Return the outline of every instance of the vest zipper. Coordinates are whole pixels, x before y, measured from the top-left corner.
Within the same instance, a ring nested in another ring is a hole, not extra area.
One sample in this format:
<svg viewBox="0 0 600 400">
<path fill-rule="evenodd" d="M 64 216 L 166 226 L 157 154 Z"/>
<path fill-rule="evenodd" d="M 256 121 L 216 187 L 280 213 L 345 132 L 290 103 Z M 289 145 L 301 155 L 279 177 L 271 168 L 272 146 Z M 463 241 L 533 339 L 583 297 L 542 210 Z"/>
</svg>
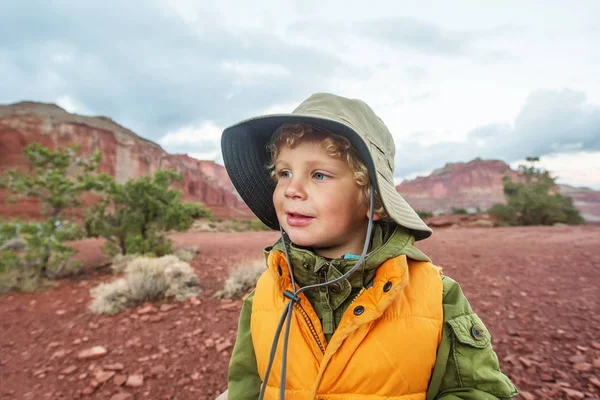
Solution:
<svg viewBox="0 0 600 400">
<path fill-rule="evenodd" d="M 322 352 L 324 355 L 325 351 L 325 347 L 319 337 L 316 329 L 305 310 L 303 308 L 298 302 L 294 304 L 300 312 L 304 318 L 308 326 L 310 331 Z"/>
</svg>

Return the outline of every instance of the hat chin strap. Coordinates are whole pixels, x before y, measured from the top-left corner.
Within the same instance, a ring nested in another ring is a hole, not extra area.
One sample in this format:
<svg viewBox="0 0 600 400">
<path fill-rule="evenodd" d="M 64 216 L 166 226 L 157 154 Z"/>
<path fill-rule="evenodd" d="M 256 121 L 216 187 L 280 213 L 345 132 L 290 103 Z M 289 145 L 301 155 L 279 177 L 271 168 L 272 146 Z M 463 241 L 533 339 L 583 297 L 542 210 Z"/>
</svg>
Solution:
<svg viewBox="0 0 600 400">
<path fill-rule="evenodd" d="M 288 290 L 284 291 L 284 296 L 290 299 L 286 306 L 277 326 L 270 352 L 269 360 L 265 374 L 265 379 L 261 385 L 260 393 L 258 399 L 263 400 L 267 385 L 284 321 L 286 322 L 283 343 L 282 366 L 280 384 L 280 400 L 285 399 L 285 388 L 287 365 L 287 353 L 291 322 L 293 303 L 299 301 L 299 294 L 309 289 L 324 287 L 345 279 L 357 270 L 363 263 L 369 247 L 370 239 L 372 233 L 374 212 L 374 188 L 373 184 L 370 188 L 369 220 L 363 249 L 360 257 L 353 268 L 343 275 L 333 280 L 322 283 L 307 286 L 297 289 L 284 236 L 285 234 L 280 224 L 280 232 L 292 285 L 293 293 Z"/>
</svg>

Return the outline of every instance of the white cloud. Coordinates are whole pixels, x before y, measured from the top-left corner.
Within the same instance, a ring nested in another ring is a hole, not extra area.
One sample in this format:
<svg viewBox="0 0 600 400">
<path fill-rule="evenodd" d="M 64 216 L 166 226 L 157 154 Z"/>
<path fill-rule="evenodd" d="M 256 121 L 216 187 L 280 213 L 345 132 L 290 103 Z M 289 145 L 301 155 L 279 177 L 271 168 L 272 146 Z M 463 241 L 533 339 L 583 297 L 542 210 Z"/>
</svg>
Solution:
<svg viewBox="0 0 600 400">
<path fill-rule="evenodd" d="M 583 151 L 575 153 L 561 153 L 551 154 L 540 158 L 540 161 L 537 165 L 551 172 L 552 176 L 556 177 L 558 183 L 567 184 L 575 186 L 582 186 L 600 190 L 600 152 L 588 152 Z M 523 159 L 510 164 L 512 168 L 516 169 L 519 164 L 526 163 Z"/>
<path fill-rule="evenodd" d="M 195 145 L 204 143 L 207 141 L 215 141 L 219 140 L 223 129 L 215 124 L 213 121 L 204 121 L 197 124 L 184 126 L 174 131 L 169 132 L 158 140 L 159 143 L 164 146 L 179 145 Z"/>
<path fill-rule="evenodd" d="M 68 95 L 61 95 L 55 99 L 55 103 L 62 108 L 68 112 L 71 113 L 90 115 L 91 113 L 89 109 L 86 106 L 76 99 Z"/>
<path fill-rule="evenodd" d="M 221 63 L 222 69 L 234 73 L 235 77 L 235 83 L 239 85 L 257 85 L 263 78 L 288 76 L 290 73 L 289 69 L 281 65 L 266 63 L 235 61 L 225 61 Z"/>
</svg>

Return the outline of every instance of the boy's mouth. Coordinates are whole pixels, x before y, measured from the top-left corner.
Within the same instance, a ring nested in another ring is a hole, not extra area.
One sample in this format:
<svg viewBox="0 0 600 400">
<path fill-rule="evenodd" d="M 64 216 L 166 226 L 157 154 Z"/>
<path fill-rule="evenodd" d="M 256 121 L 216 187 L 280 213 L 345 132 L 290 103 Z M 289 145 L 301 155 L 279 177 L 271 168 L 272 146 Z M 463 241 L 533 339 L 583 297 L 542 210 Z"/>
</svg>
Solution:
<svg viewBox="0 0 600 400">
<path fill-rule="evenodd" d="M 286 218 L 288 225 L 296 227 L 299 227 L 308 225 L 314 218 L 314 217 L 309 216 L 301 214 L 289 212 L 286 212 Z"/>
</svg>

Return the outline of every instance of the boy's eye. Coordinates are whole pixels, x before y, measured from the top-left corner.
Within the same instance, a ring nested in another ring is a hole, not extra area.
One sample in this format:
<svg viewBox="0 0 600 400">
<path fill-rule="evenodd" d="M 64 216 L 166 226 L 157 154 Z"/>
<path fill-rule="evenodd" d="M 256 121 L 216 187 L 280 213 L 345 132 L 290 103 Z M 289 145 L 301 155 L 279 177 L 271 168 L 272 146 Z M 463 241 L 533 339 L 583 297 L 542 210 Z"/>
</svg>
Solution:
<svg viewBox="0 0 600 400">
<path fill-rule="evenodd" d="M 318 172 L 317 172 L 314 174 L 314 178 L 317 180 L 324 180 L 326 177 L 326 175 L 322 173 Z"/>
<path fill-rule="evenodd" d="M 292 176 L 291 172 L 287 170 L 284 170 L 279 172 L 279 176 L 282 178 L 290 178 Z"/>
</svg>

